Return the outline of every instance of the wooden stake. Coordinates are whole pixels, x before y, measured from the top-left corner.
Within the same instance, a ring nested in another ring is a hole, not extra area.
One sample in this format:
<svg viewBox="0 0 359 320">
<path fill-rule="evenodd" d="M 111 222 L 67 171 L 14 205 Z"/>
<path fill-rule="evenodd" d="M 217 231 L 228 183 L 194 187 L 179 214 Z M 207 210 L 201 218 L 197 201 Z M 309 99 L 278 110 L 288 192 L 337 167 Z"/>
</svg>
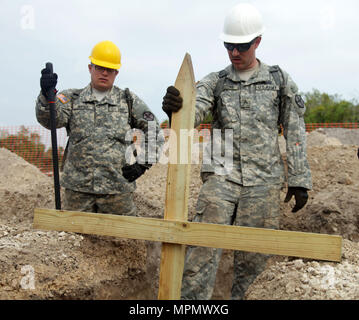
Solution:
<svg viewBox="0 0 359 320">
<path fill-rule="evenodd" d="M 193 133 L 195 110 L 195 102 L 196 94 L 195 81 L 191 58 L 188 52 L 185 56 L 174 86 L 180 91 L 183 102 L 183 106 L 180 111 L 172 114 L 170 140 L 170 155 L 176 154 L 176 157 L 170 157 L 170 162 L 168 165 L 168 169 L 164 218 L 168 220 L 188 221 L 188 201 L 190 177 L 191 165 L 191 149 L 193 137 L 190 134 L 185 142 L 182 138 L 181 130 L 186 129 L 188 134 Z M 180 299 L 181 285 L 185 254 L 185 246 L 176 244 L 163 243 L 162 248 L 159 286 L 158 299 L 163 300 L 176 300 Z"/>
</svg>

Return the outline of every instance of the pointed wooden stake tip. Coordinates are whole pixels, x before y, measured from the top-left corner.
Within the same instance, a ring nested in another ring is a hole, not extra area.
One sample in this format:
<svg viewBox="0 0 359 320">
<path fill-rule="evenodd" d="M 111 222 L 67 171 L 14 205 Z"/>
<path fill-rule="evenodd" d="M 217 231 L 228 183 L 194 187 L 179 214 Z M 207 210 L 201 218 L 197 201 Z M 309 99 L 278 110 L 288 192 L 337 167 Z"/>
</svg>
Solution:
<svg viewBox="0 0 359 320">
<path fill-rule="evenodd" d="M 187 80 L 193 83 L 195 82 L 195 78 L 194 74 L 192 61 L 191 57 L 189 53 L 186 53 L 185 55 L 177 77 L 176 82 L 179 80 Z M 176 83 L 175 86 L 177 87 Z"/>
</svg>

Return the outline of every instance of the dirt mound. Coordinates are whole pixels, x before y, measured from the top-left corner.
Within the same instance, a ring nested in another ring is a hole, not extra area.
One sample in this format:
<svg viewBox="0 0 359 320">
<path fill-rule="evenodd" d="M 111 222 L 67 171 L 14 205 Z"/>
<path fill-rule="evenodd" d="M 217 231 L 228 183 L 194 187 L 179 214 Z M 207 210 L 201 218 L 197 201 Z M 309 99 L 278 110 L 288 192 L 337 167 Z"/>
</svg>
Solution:
<svg viewBox="0 0 359 320">
<path fill-rule="evenodd" d="M 0 181 L 2 181 L 0 187 L 5 187 L 12 191 L 23 192 L 27 192 L 32 191 L 45 184 L 49 184 L 51 182 L 50 178 L 43 174 L 39 169 L 5 148 L 0 148 Z"/>
<path fill-rule="evenodd" d="M 161 244 L 152 242 L 120 239 L 63 232 L 33 230 L 32 225 L 34 207 L 54 208 L 53 179 L 45 175 L 32 165 L 6 149 L 0 149 L 0 202 L 1 206 L 0 217 L 0 288 L 0 299 L 156 299 L 159 273 Z M 162 218 L 164 210 L 167 166 L 158 164 L 136 181 L 138 186 L 134 196 L 135 203 L 141 216 Z M 198 181 L 194 181 L 191 186 L 192 199 L 190 207 L 193 207 L 199 188 Z M 34 289 L 29 289 L 23 282 L 32 271 L 35 281 Z M 199 178 L 199 166 L 192 166 L 193 173 Z"/>
<path fill-rule="evenodd" d="M 328 137 L 335 138 L 339 140 L 342 144 L 349 145 L 358 145 L 359 143 L 359 129 L 352 129 L 332 128 L 321 128 L 314 131 L 315 132 L 319 133 L 324 134 Z"/>
<path fill-rule="evenodd" d="M 306 207 L 296 214 L 292 214 L 287 204 L 282 204 L 283 208 L 282 229 L 332 234 L 338 234 L 349 240 L 355 241 L 359 241 L 359 218 L 358 214 L 359 202 L 357 195 L 359 188 L 359 161 L 356 155 L 357 147 L 353 146 L 342 145 L 340 146 L 329 146 L 308 148 L 308 159 L 312 172 L 313 186 L 313 190 L 309 192 L 310 198 Z"/>
<path fill-rule="evenodd" d="M 357 258 L 359 254 L 359 244 L 344 239 L 342 260 L 339 264 L 324 262 L 311 261 L 299 259 L 281 258 L 274 262 L 269 262 L 267 268 L 261 274 L 252 284 L 246 292 L 246 299 L 253 300 L 355 300 L 359 300 L 359 275 L 358 273 L 359 263 Z"/>
<path fill-rule="evenodd" d="M 351 145 L 359 145 L 359 129 L 353 129 L 331 128 L 320 128 L 307 134 L 307 148 L 316 147 L 330 146 Z M 285 140 L 282 135 L 279 139 L 280 149 L 282 153 L 285 153 Z"/>
<path fill-rule="evenodd" d="M 307 141 L 308 147 L 317 147 L 331 145 L 359 145 L 359 129 L 354 129 L 332 128 L 320 128 L 307 134 Z"/>
<path fill-rule="evenodd" d="M 0 229 L 0 299 L 126 299 L 143 294 L 147 299 L 146 258 L 146 248 L 143 242 L 130 240 L 105 238 L 53 231 L 46 232 L 33 230 L 28 227 L 19 228 L 1 224 Z"/>
<path fill-rule="evenodd" d="M 317 130 L 312 132 L 312 133 L 307 135 L 307 146 L 309 147 L 318 146 L 337 145 L 337 146 L 342 145 L 341 141 L 335 137 L 330 137 L 326 135 L 324 131 L 321 131 Z"/>
<path fill-rule="evenodd" d="M 1 209 L 0 220 L 9 221 L 16 223 L 31 222 L 35 206 L 46 207 L 54 207 L 53 190 L 53 180 L 41 172 L 38 168 L 34 166 L 15 154 L 4 148 L 0 148 L 0 199 Z"/>
<path fill-rule="evenodd" d="M 269 261 L 266 269 L 249 288 L 246 294 L 246 299 L 298 300 L 359 299 L 358 273 L 358 264 L 357 257 L 359 253 L 359 218 L 358 214 L 359 202 L 358 196 L 359 188 L 359 161 L 357 157 L 357 146 L 359 139 L 359 130 L 335 129 L 326 129 L 312 132 L 308 136 L 308 157 L 313 179 L 313 190 L 309 192 L 309 201 L 305 208 L 294 215 L 291 211 L 293 204 L 281 204 L 282 210 L 281 229 L 297 231 L 320 233 L 341 235 L 344 239 L 342 259 L 341 263 L 332 263 L 282 257 L 274 257 Z M 282 199 L 285 199 L 285 188 L 282 193 Z M 353 141 L 357 141 L 355 146 Z"/>
<path fill-rule="evenodd" d="M 0 150 L 0 299 L 156 299 L 160 259 L 160 243 L 92 236 L 63 232 L 32 230 L 33 209 L 37 207 L 54 208 L 53 193 L 53 180 L 40 172 L 37 168 L 5 149 Z M 336 130 L 336 137 L 332 137 L 333 131 L 318 130 L 308 134 L 308 156 L 313 178 L 313 186 L 307 206 L 295 215 L 291 211 L 293 200 L 290 204 L 281 203 L 282 212 L 281 229 L 334 234 L 339 234 L 345 239 L 343 249 L 343 261 L 337 264 L 275 256 L 268 262 L 268 266 L 247 291 L 247 299 L 358 299 L 357 269 L 359 222 L 358 217 L 359 161 L 356 156 L 357 146 L 350 144 L 356 139 L 358 130 Z M 162 218 L 164 210 L 167 166 L 156 164 L 137 181 L 135 202 L 140 216 Z M 233 270 L 233 252 L 225 250 L 217 275 L 213 299 L 229 299 Z M 196 202 L 201 185 L 199 165 L 193 165 L 190 190 L 189 209 L 189 219 L 193 216 Z M 32 274 L 34 279 L 34 289 L 29 281 Z M 285 197 L 286 189 L 282 190 L 281 198 Z"/>
<path fill-rule="evenodd" d="M 105 299 L 109 298 L 126 299 L 137 297 L 146 299 L 153 297 L 147 277 L 147 245 L 150 253 L 152 246 L 144 241 L 140 241 L 83 235 L 56 231 L 45 232 L 32 229 L 33 212 L 35 207 L 54 208 L 53 179 L 43 174 L 35 167 L 6 149 L 0 149 L 0 289 L 0 299 Z M 26 281 L 33 276 L 34 284 L 33 289 Z"/>
</svg>

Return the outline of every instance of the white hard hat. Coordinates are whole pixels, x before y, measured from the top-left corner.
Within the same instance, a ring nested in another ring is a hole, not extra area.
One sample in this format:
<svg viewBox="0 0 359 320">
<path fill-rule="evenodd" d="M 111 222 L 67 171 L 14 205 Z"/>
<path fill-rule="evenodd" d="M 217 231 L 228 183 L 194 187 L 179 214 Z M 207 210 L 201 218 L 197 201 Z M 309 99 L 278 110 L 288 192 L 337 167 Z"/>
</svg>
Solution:
<svg viewBox="0 0 359 320">
<path fill-rule="evenodd" d="M 232 43 L 247 43 L 251 41 L 255 38 L 263 34 L 265 29 L 263 25 L 262 17 L 258 10 L 252 5 L 247 3 L 242 3 L 235 6 L 230 10 L 225 19 L 223 31 L 219 38 L 225 42 Z"/>
</svg>

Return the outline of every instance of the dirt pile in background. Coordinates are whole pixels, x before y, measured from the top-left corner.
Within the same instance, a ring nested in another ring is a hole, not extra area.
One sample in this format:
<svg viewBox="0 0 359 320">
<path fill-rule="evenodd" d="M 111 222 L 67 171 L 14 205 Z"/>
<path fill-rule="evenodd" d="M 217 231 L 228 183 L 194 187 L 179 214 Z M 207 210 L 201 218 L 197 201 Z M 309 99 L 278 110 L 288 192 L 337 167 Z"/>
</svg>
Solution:
<svg viewBox="0 0 359 320">
<path fill-rule="evenodd" d="M 1 207 L 0 216 L 0 220 L 10 221 L 15 224 L 31 220 L 35 206 L 48 207 L 54 207 L 53 190 L 53 180 L 44 174 L 37 168 L 20 157 L 6 149 L 0 147 L 0 201 Z"/>
</svg>

